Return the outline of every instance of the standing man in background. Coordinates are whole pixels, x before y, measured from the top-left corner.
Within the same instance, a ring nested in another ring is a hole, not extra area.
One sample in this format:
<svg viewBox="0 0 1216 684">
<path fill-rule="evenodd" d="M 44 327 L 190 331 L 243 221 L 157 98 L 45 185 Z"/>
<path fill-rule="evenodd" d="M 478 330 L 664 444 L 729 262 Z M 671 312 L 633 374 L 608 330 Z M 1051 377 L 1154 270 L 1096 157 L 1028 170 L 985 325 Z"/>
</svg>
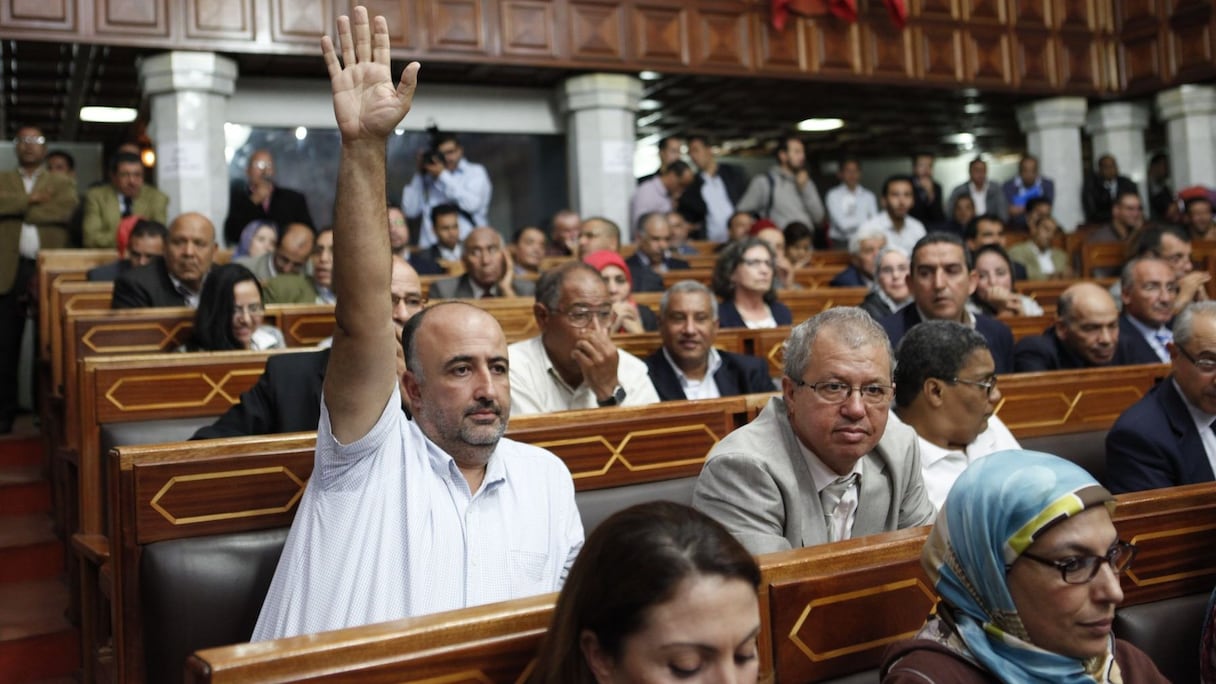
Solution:
<svg viewBox="0 0 1216 684">
<path fill-rule="evenodd" d="M 69 241 L 68 224 L 78 203 L 76 186 L 68 176 L 48 171 L 44 164 L 46 153 L 46 140 L 41 130 L 33 126 L 22 126 L 17 131 L 14 143 L 18 168 L 0 174 L 0 435 L 11 432 L 18 405 L 18 381 L 20 350 L 27 312 L 30 282 L 35 274 L 36 259 L 40 249 L 65 248 Z"/>
<path fill-rule="evenodd" d="M 431 220 L 430 209 L 441 204 L 454 204 L 459 210 L 459 240 L 463 240 L 477 226 L 489 225 L 487 214 L 492 195 L 492 184 L 484 166 L 468 161 L 454 134 L 440 134 L 434 150 L 424 150 L 419 159 L 418 171 L 403 190 L 402 207 L 407 217 L 414 220 L 422 219 L 418 246 L 428 248 L 435 244 L 437 239 Z"/>
<path fill-rule="evenodd" d="M 229 212 L 224 225 L 224 237 L 228 245 L 233 246 L 239 243 L 241 232 L 249 223 L 256 220 L 270 221 L 280 228 L 280 238 L 285 227 L 293 223 L 303 223 L 315 231 L 316 227 L 308 208 L 306 198 L 300 192 L 275 185 L 275 162 L 269 150 L 259 148 L 250 156 L 246 169 L 246 179 L 233 182 L 230 188 Z"/>
</svg>

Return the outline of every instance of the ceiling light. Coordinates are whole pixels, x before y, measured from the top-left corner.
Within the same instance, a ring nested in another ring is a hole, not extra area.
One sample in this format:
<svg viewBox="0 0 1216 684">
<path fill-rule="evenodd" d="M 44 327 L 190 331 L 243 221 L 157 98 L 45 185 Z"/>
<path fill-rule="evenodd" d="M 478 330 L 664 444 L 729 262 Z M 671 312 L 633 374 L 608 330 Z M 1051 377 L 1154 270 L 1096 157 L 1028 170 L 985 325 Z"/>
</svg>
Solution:
<svg viewBox="0 0 1216 684">
<path fill-rule="evenodd" d="M 658 80 L 662 78 L 662 74 L 655 71 L 650 71 L 648 70 L 639 72 L 638 76 L 641 80 L 646 81 L 653 81 Z"/>
<path fill-rule="evenodd" d="M 96 123 L 128 123 L 134 121 L 138 114 L 137 109 L 125 107 L 85 106 L 80 109 L 79 116 L 81 121 Z"/>
<path fill-rule="evenodd" d="M 308 134 L 308 129 L 302 126 L 296 128 L 294 133 L 295 137 L 298 141 L 304 141 Z"/>
<path fill-rule="evenodd" d="M 957 133 L 959 134 L 948 135 L 943 138 L 943 142 L 953 143 L 961 145 L 969 145 L 975 143 L 975 136 L 971 133 Z"/>
<path fill-rule="evenodd" d="M 844 120 L 837 118 L 810 118 L 802 121 L 797 125 L 798 130 L 808 132 L 825 132 L 839 129 L 844 126 Z"/>
<path fill-rule="evenodd" d="M 156 152 L 151 148 L 144 148 L 140 155 L 142 164 L 147 168 L 153 168 L 156 163 Z"/>
<path fill-rule="evenodd" d="M 662 102 L 652 99 L 643 99 L 638 102 L 639 109 L 646 111 L 651 111 L 659 109 L 662 107 Z"/>
</svg>

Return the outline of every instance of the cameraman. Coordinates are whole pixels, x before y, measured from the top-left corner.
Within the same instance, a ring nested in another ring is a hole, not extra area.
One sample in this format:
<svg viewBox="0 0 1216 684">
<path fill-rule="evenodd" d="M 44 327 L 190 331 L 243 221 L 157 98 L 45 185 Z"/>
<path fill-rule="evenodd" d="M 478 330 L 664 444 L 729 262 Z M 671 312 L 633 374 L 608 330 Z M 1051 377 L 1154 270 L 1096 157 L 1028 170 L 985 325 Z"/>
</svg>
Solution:
<svg viewBox="0 0 1216 684">
<path fill-rule="evenodd" d="M 492 184 L 484 166 L 465 160 L 461 147 L 452 133 L 440 133 L 434 140 L 433 149 L 420 151 L 418 171 L 403 190 L 402 206 L 407 217 L 413 220 L 421 219 L 419 247 L 430 248 L 437 240 L 430 216 L 430 210 L 437 205 L 448 203 L 454 204 L 459 208 L 460 240 L 464 239 L 474 228 L 488 224 L 487 214 L 492 192 Z"/>
</svg>

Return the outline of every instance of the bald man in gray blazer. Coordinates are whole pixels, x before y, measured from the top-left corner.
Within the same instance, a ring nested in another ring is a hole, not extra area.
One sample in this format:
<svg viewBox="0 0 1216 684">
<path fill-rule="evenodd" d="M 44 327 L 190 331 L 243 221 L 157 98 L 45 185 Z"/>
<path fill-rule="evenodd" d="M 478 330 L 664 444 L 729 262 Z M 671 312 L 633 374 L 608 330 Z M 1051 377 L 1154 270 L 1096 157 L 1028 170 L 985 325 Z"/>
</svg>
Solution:
<svg viewBox="0 0 1216 684">
<path fill-rule="evenodd" d="M 887 419 L 892 396 L 891 349 L 883 329 L 860 308 L 840 307 L 823 312 L 796 327 L 786 342 L 783 396 L 772 398 L 755 420 L 724 437 L 711 451 L 694 490 L 692 506 L 721 522 L 753 555 L 774 552 L 932 523 L 936 512 L 924 488 L 915 433 L 909 427 Z M 829 494 L 837 481 L 843 486 L 836 494 Z M 822 499 L 835 503 L 830 512 Z"/>
</svg>

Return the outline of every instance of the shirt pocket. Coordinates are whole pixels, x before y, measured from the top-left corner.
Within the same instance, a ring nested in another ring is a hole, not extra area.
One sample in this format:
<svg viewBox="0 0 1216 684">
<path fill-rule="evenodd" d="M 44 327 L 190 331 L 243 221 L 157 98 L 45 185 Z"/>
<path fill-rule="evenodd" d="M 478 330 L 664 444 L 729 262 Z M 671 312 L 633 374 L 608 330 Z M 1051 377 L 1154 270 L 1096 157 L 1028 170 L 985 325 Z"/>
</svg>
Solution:
<svg viewBox="0 0 1216 684">
<path fill-rule="evenodd" d="M 549 553 L 521 550 L 510 550 L 508 554 L 508 563 L 512 588 L 512 594 L 516 596 L 526 596 L 545 593 L 558 590 L 548 571 L 549 561 Z"/>
</svg>

